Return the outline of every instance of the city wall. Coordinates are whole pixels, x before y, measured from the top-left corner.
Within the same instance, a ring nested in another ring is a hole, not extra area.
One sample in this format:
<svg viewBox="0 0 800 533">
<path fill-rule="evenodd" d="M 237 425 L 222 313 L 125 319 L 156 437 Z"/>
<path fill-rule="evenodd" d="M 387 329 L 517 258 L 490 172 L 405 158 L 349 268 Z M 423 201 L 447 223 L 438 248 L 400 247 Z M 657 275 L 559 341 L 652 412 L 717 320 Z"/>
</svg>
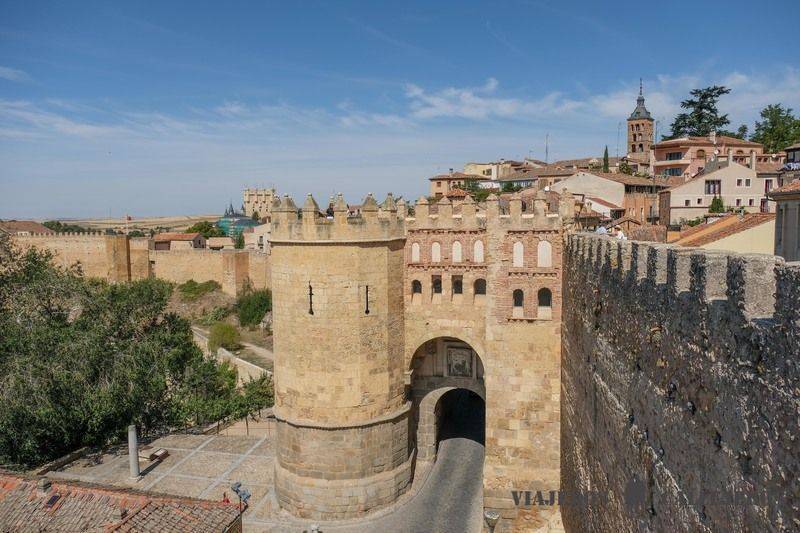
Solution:
<svg viewBox="0 0 800 533">
<path fill-rule="evenodd" d="M 800 332 L 800 264 L 765 255 L 733 255 L 720 252 L 616 240 L 579 233 L 568 237 L 564 267 L 565 305 L 563 323 L 561 446 L 562 516 L 567 531 L 796 531 L 800 525 Z"/>
<path fill-rule="evenodd" d="M 248 284 L 256 289 L 270 288 L 271 283 L 269 254 L 252 250 L 224 250 L 218 251 L 203 249 L 151 250 L 148 238 L 129 238 L 123 235 L 107 235 L 100 233 L 66 233 L 62 234 L 38 234 L 13 237 L 22 248 L 33 247 L 53 252 L 55 264 L 69 268 L 77 263 L 85 276 L 101 278 L 113 282 L 120 282 L 143 279 L 153 276 L 177 283 L 182 283 L 192 279 L 198 282 L 213 280 L 218 282 L 227 294 L 236 295 Z"/>
</svg>

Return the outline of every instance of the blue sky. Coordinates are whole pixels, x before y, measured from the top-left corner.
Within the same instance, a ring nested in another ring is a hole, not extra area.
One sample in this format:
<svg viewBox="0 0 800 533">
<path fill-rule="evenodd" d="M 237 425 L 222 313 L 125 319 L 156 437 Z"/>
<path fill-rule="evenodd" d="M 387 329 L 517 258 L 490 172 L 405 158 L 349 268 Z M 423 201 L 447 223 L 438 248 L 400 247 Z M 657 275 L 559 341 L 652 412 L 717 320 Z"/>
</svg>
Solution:
<svg viewBox="0 0 800 533">
<path fill-rule="evenodd" d="M 272 185 L 297 197 L 312 191 L 320 201 L 337 190 L 354 202 L 367 192 L 382 196 L 388 191 L 415 198 L 427 191 L 427 177 L 469 161 L 531 156 L 544 159 L 544 137 L 550 135 L 550 159 L 600 155 L 605 145 L 615 154 L 618 125 L 634 107 L 639 78 L 643 77 L 648 106 L 664 130 L 690 89 L 718 83 L 734 90 L 720 104 L 734 124 L 752 124 L 763 105 L 780 102 L 800 111 L 800 80 L 796 36 L 783 21 L 800 20 L 800 1 L 748 2 L 573 2 L 567 1 L 421 2 L 46 2 L 0 2 L 0 219 L 207 213 L 221 211 L 230 199 L 239 202 L 242 187 Z"/>
</svg>

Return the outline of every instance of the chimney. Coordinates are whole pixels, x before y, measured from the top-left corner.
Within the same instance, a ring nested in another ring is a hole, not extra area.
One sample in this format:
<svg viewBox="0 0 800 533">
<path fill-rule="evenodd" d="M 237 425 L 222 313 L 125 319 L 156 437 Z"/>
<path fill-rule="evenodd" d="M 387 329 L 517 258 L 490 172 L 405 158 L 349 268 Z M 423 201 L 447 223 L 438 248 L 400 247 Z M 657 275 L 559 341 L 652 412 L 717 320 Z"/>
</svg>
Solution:
<svg viewBox="0 0 800 533">
<path fill-rule="evenodd" d="M 756 166 L 756 151 L 751 149 L 750 154 L 750 165 L 749 165 L 751 169 L 755 170 Z"/>
<path fill-rule="evenodd" d="M 452 177 L 454 170 L 453 168 L 449 168 L 449 175 L 451 175 Z"/>
<path fill-rule="evenodd" d="M 727 157 L 727 162 L 729 166 L 733 161 L 733 149 L 729 147 Z"/>
<path fill-rule="evenodd" d="M 128 426 L 129 463 L 130 471 L 130 478 L 138 478 L 140 474 L 138 451 L 138 442 L 136 426 L 132 424 Z"/>
</svg>

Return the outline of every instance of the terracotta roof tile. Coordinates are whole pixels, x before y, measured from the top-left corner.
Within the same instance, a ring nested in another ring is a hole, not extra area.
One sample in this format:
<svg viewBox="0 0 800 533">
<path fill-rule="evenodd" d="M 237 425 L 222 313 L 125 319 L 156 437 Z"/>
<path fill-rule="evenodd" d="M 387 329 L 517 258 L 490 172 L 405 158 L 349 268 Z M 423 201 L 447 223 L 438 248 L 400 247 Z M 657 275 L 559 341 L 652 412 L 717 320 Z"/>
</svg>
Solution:
<svg viewBox="0 0 800 533">
<path fill-rule="evenodd" d="M 154 236 L 154 240 L 158 242 L 173 241 L 190 241 L 201 235 L 200 233 L 159 233 Z"/>
<path fill-rule="evenodd" d="M 741 217 L 735 214 L 728 215 L 717 221 L 710 224 L 701 225 L 699 230 L 696 230 L 697 226 L 690 231 L 684 232 L 681 236 L 674 244 L 685 246 L 702 246 L 755 227 L 775 219 L 775 213 L 748 213 Z"/>
<path fill-rule="evenodd" d="M 788 194 L 795 194 L 800 193 L 800 179 L 794 181 L 779 188 L 773 190 L 767 195 L 770 196 Z"/>
</svg>

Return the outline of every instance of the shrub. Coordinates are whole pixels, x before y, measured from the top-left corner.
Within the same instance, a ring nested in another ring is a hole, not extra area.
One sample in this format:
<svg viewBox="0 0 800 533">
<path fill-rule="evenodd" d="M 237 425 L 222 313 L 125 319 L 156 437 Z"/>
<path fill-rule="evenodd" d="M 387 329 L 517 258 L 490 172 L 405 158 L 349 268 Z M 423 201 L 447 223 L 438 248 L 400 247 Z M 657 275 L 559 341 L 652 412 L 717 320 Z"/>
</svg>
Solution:
<svg viewBox="0 0 800 533">
<path fill-rule="evenodd" d="M 186 301 L 193 301 L 208 293 L 221 289 L 221 286 L 218 282 L 211 280 L 205 282 L 199 283 L 193 280 L 190 280 L 182 284 L 178 285 L 178 290 L 181 294 L 181 298 Z"/>
<path fill-rule="evenodd" d="M 239 298 L 236 305 L 238 313 L 239 322 L 241 326 L 245 326 L 258 325 L 262 320 L 267 312 L 271 310 L 271 292 L 266 289 L 243 293 Z"/>
<path fill-rule="evenodd" d="M 195 321 L 200 325 L 209 326 L 221 321 L 231 314 L 233 310 L 227 306 L 217 306 L 209 312 L 205 314 Z"/>
<path fill-rule="evenodd" d="M 208 340 L 209 350 L 215 352 L 220 347 L 230 350 L 235 350 L 239 348 L 240 335 L 237 329 L 232 325 L 222 322 L 218 322 L 211 327 Z"/>
<path fill-rule="evenodd" d="M 709 208 L 709 213 L 721 213 L 725 212 L 725 208 L 721 197 L 717 196 L 713 198 Z"/>
</svg>

